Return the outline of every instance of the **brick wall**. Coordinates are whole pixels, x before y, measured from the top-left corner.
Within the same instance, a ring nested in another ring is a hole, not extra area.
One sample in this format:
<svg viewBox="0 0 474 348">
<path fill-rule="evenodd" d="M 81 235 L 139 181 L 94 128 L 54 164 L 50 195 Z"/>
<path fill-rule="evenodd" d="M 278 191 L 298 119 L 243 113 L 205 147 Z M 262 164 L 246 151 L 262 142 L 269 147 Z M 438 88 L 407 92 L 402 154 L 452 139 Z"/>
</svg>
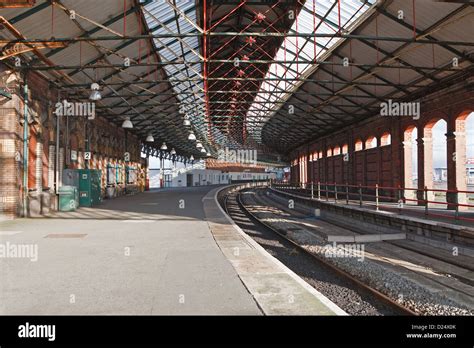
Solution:
<svg viewBox="0 0 474 348">
<path fill-rule="evenodd" d="M 125 146 L 125 134 L 123 129 L 100 117 L 87 121 L 85 117 L 60 117 L 59 158 L 60 167 L 56 169 L 56 117 L 53 112 L 59 94 L 46 80 L 36 73 L 28 73 L 27 80 L 29 92 L 28 99 L 28 168 L 27 172 L 28 190 L 39 192 L 49 189 L 53 192 L 55 185 L 55 174 L 61 176 L 62 168 L 83 168 L 87 165 L 82 156 L 86 150 L 86 134 L 89 139 L 89 150 L 92 154 L 92 159 L 89 163 L 90 169 L 103 169 L 103 191 L 105 195 L 106 174 L 105 169 L 108 164 L 120 163 L 123 167 L 125 149 L 130 153 L 131 162 L 126 164 L 138 168 L 139 185 L 144 187 L 144 173 L 146 169 L 140 157 L 140 143 L 138 138 L 131 134 L 127 135 L 127 150 Z M 23 126 L 22 122 L 24 115 L 23 92 L 23 79 L 0 63 L 0 87 L 6 87 L 14 94 L 11 100 L 0 96 L 0 215 L 9 218 L 18 216 L 22 211 L 23 171 Z M 77 151 L 78 161 L 70 161 L 71 150 Z"/>
<path fill-rule="evenodd" d="M 465 113 L 474 110 L 474 95 L 472 91 L 472 81 L 463 81 L 441 91 L 425 96 L 420 100 L 421 106 L 421 116 L 418 120 L 408 117 L 382 117 L 378 115 L 344 128 L 328 136 L 319 138 L 295 150 L 290 154 L 292 182 L 300 182 L 299 169 L 300 164 L 297 160 L 308 151 L 315 156 L 322 151 L 323 157 L 312 162 L 314 180 L 322 182 L 347 182 L 354 185 L 379 185 L 395 187 L 404 186 L 404 151 L 403 144 L 405 131 L 416 126 L 419 130 L 418 134 L 420 138 L 421 130 L 440 119 L 446 119 L 448 126 Z M 348 144 L 348 161 L 338 161 L 339 156 L 327 157 L 327 150 L 340 146 Z M 372 137 L 376 137 L 378 145 L 375 149 L 365 149 L 365 141 Z M 392 142 L 388 145 L 380 143 L 385 134 L 390 134 Z M 361 140 L 364 145 L 363 150 L 355 151 L 355 140 Z"/>
<path fill-rule="evenodd" d="M 20 104 L 17 96 L 13 95 L 12 99 L 0 97 L 0 199 L 0 214 L 2 218 L 15 216 L 20 209 L 20 193 L 22 186 L 21 177 L 20 173 L 22 164 L 22 153 L 18 152 L 21 149 L 22 139 L 18 108 Z M 18 82 L 15 76 L 6 70 L 0 67 L 0 75 L 1 87 L 11 90 L 18 88 Z"/>
</svg>

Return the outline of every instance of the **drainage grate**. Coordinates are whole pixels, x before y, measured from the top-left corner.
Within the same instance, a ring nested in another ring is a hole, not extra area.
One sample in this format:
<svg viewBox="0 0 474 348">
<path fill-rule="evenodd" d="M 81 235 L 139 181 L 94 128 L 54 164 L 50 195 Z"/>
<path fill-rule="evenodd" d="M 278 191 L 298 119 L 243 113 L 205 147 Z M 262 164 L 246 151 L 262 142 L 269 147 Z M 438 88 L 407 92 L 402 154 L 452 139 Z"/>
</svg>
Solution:
<svg viewBox="0 0 474 348">
<path fill-rule="evenodd" d="M 44 237 L 45 238 L 83 238 L 88 235 L 86 234 L 49 234 Z"/>
</svg>

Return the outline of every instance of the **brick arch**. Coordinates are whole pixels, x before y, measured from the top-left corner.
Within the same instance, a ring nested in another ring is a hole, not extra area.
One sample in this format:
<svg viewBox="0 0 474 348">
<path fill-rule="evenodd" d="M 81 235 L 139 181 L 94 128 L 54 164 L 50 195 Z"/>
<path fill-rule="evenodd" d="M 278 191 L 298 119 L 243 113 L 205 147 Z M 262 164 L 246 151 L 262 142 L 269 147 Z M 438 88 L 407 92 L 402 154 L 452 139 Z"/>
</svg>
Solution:
<svg viewBox="0 0 474 348">
<path fill-rule="evenodd" d="M 378 146 L 377 141 L 377 137 L 375 135 L 371 135 L 369 136 L 368 136 L 364 142 L 365 144 L 365 149 L 377 148 L 376 147 Z M 369 141 L 373 142 L 374 140 L 375 138 L 375 145 L 370 147 L 368 147 L 368 145 Z"/>
<path fill-rule="evenodd" d="M 467 190 L 467 177 L 466 172 L 467 150 L 467 140 L 466 127 L 467 119 L 474 110 L 472 103 L 463 103 L 452 110 L 450 122 L 448 122 L 447 129 L 447 147 L 448 189 L 452 191 L 458 190 L 463 191 Z M 457 194 L 449 193 L 447 195 L 447 202 L 466 204 L 468 202 L 466 193 L 461 192 Z M 456 153 L 455 160 L 451 156 Z M 465 207 L 461 207 L 461 209 L 465 209 Z"/>
<path fill-rule="evenodd" d="M 430 115 L 426 115 L 426 121 L 421 124 L 419 128 L 427 129 L 431 130 L 432 128 L 438 121 L 443 120 L 448 123 L 449 121 L 449 117 L 446 113 L 442 112 L 437 112 Z"/>
<path fill-rule="evenodd" d="M 420 126 L 416 124 L 410 124 L 406 126 L 403 129 L 403 134 L 406 134 L 408 132 L 411 134 L 412 133 L 414 129 L 419 129 Z"/>
<path fill-rule="evenodd" d="M 442 121 L 444 121 L 446 129 L 446 136 L 449 132 L 449 119 L 444 112 L 436 112 L 438 113 L 431 114 L 424 124 L 418 129 L 418 181 L 418 198 L 422 200 L 422 190 L 426 187 L 433 190 L 435 183 L 433 178 L 434 174 L 433 162 L 434 164 L 434 142 L 440 138 L 434 139 L 432 130 L 435 125 Z M 434 192 L 429 190 L 427 194 L 429 202 L 434 200 Z M 444 146 L 445 147 L 443 151 L 446 155 L 448 152 L 448 141 L 445 141 Z M 446 165 L 450 165 L 447 162 Z"/>
<path fill-rule="evenodd" d="M 458 105 L 452 109 L 452 113 L 451 113 L 456 120 L 460 119 L 461 120 L 465 120 L 473 111 L 474 113 L 474 106 L 472 102 L 468 102 Z"/>
<path fill-rule="evenodd" d="M 474 107 L 467 107 L 469 108 L 465 108 L 460 111 L 458 110 L 453 113 L 455 119 L 464 121 L 468 118 L 470 114 L 474 112 Z"/>
<path fill-rule="evenodd" d="M 382 133 L 379 138 L 380 140 L 380 146 L 386 146 L 391 145 L 391 133 L 388 131 L 386 131 Z"/>
<path fill-rule="evenodd" d="M 365 142 L 362 138 L 359 138 L 355 139 L 354 143 L 354 147 L 355 151 L 360 151 L 364 149 L 364 146 Z"/>
</svg>

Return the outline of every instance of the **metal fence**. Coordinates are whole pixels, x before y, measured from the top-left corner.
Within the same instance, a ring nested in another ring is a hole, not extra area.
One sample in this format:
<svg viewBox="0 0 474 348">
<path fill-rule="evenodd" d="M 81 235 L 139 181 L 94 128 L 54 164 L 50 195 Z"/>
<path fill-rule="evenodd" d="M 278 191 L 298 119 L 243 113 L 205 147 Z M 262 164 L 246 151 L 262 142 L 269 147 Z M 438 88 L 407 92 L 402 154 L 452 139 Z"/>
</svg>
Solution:
<svg viewBox="0 0 474 348">
<path fill-rule="evenodd" d="M 382 209 L 391 211 L 395 210 L 400 214 L 409 209 L 411 213 L 420 214 L 427 216 L 435 216 L 458 220 L 464 220 L 474 222 L 474 205 L 469 203 L 469 196 L 474 196 L 474 191 L 449 190 L 425 188 L 421 190 L 417 188 L 397 187 L 391 187 L 376 185 L 372 186 L 343 184 L 322 182 L 313 182 L 296 184 L 292 183 L 278 182 L 275 181 L 270 184 L 273 188 L 287 191 L 291 191 L 309 198 L 324 201 L 330 201 L 335 203 L 356 204 L 360 206 L 369 206 L 375 208 L 377 211 Z M 443 194 L 451 199 L 442 201 L 435 200 L 436 194 Z M 470 214 L 463 214 L 465 212 Z"/>
</svg>

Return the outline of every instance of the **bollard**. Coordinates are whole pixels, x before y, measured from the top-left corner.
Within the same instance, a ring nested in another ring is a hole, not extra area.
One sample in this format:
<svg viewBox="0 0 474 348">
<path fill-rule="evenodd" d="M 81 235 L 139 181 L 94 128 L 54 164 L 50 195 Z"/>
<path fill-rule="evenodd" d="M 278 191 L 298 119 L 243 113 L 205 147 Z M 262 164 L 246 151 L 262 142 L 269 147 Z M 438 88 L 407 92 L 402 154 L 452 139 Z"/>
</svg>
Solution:
<svg viewBox="0 0 474 348">
<path fill-rule="evenodd" d="M 315 183 L 311 182 L 311 199 L 314 199 L 314 184 Z"/>
<path fill-rule="evenodd" d="M 321 200 L 321 190 L 320 183 L 318 180 L 317 186 L 318 196 L 318 200 Z"/>
</svg>

